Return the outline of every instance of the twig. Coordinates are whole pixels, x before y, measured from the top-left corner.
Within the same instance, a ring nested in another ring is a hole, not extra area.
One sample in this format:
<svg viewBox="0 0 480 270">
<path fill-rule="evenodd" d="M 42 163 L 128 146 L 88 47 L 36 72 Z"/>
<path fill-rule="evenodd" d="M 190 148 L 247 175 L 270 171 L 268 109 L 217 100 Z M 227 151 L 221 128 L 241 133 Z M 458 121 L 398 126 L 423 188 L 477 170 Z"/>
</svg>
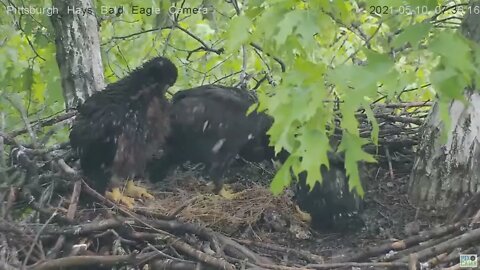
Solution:
<svg viewBox="0 0 480 270">
<path fill-rule="evenodd" d="M 480 228 L 468 232 L 432 247 L 418 252 L 418 260 L 422 260 L 429 257 L 441 254 L 451 249 L 465 245 L 469 243 L 476 243 L 480 238 Z M 399 262 L 403 262 L 408 259 L 400 259 Z"/>
<path fill-rule="evenodd" d="M 217 84 L 219 82 L 228 78 L 236 75 L 241 73 L 241 71 L 236 71 L 236 72 L 223 76 L 217 79 L 213 82 L 211 83 L 213 84 Z"/>
<path fill-rule="evenodd" d="M 5 143 L 5 144 L 10 145 L 14 145 L 19 146 L 20 144 L 12 137 L 7 134 L 4 133 L 0 131 L 0 137 L 2 137 Z"/>
<path fill-rule="evenodd" d="M 393 166 L 392 165 L 390 153 L 388 147 L 385 147 L 385 153 L 387 158 L 389 170 L 389 173 L 392 181 L 396 180 L 395 179 L 393 170 Z"/>
<path fill-rule="evenodd" d="M 433 15 L 429 20 L 429 21 L 434 23 L 438 17 L 439 16 L 443 14 L 445 14 L 445 12 L 451 9 L 457 8 L 459 6 L 466 6 L 469 4 L 465 3 L 460 3 L 448 7 L 444 6 L 443 5 L 441 11 Z"/>
<path fill-rule="evenodd" d="M 372 35 L 365 40 L 364 41 L 364 45 L 367 45 L 375 36 L 379 31 L 384 22 L 385 21 L 380 21 L 377 27 L 372 34 Z M 363 46 L 360 46 L 342 62 L 342 66 L 343 65 L 349 61 L 351 59 L 352 59 L 362 50 Z M 326 14 L 331 14 L 328 12 L 326 12 Z M 333 15 L 330 16 L 335 19 Z M 351 31 L 354 32 L 356 31 Z M 348 29 L 348 26 L 347 27 Z"/>
<path fill-rule="evenodd" d="M 66 218 L 71 221 L 73 221 L 75 216 L 81 191 L 81 180 L 77 179 L 75 182 L 73 190 L 70 201 L 69 207 L 67 211 Z M 55 258 L 62 247 L 65 241 L 65 235 L 61 235 L 58 239 L 54 246 L 47 255 L 50 258 Z M 66 165 L 64 161 L 62 159 L 58 162 L 63 164 L 60 166 Z"/>
<path fill-rule="evenodd" d="M 173 220 L 178 213 L 176 213 L 165 215 L 154 211 L 149 209 L 145 209 L 139 208 L 141 209 L 135 209 L 135 213 L 146 217 L 149 217 L 157 219 L 168 220 Z"/>
<path fill-rule="evenodd" d="M 374 262 L 370 263 L 369 263 L 344 262 L 346 263 L 339 263 L 317 264 L 310 264 L 306 266 L 307 268 L 320 269 L 345 268 L 343 267 L 354 268 L 365 268 L 369 267 L 378 268 L 408 268 L 408 263 L 391 262 L 375 263 Z"/>
<path fill-rule="evenodd" d="M 418 125 L 422 125 L 423 124 L 423 120 L 411 117 L 403 117 L 387 115 L 376 115 L 376 117 L 385 119 L 396 122 L 406 123 L 410 123 Z"/>
<path fill-rule="evenodd" d="M 74 256 L 62 258 L 41 262 L 35 265 L 28 268 L 30 270 L 42 270 L 65 269 L 71 269 L 76 267 L 95 266 L 101 265 L 105 267 L 119 266 L 127 264 L 132 265 L 136 265 L 139 261 L 143 261 L 146 257 L 151 257 L 150 260 L 158 256 L 155 252 L 151 252 L 140 255 L 133 253 L 129 255 L 96 256 Z"/>
<path fill-rule="evenodd" d="M 107 199 L 103 196 L 101 195 L 93 189 L 82 179 L 81 179 L 76 171 L 65 163 L 62 158 L 58 162 L 58 163 L 60 167 L 65 173 L 73 178 L 82 182 L 82 186 L 88 194 L 92 196 L 100 201 L 110 207 L 115 207 L 121 212 L 127 215 L 128 216 L 134 217 L 138 219 L 138 217 L 135 217 L 131 212 L 124 208 Z"/>
<path fill-rule="evenodd" d="M 198 196 L 195 196 L 186 201 L 178 207 L 171 212 L 173 213 L 169 213 L 169 216 L 173 218 L 177 216 L 179 214 L 187 207 L 195 202 L 198 198 Z"/>
<path fill-rule="evenodd" d="M 429 269 L 432 269 L 440 263 L 445 259 L 448 257 L 448 253 L 445 253 L 441 254 L 432 258 L 425 263 L 427 264 Z M 417 264 L 418 262 L 418 257 L 417 259 Z M 416 256 L 416 254 L 411 254 L 414 255 Z"/>
<path fill-rule="evenodd" d="M 408 267 L 409 270 L 415 270 L 417 269 L 416 266 L 418 262 L 418 258 L 417 254 L 413 253 L 415 254 L 410 254 L 409 258 Z"/>
<path fill-rule="evenodd" d="M 114 235 L 121 243 L 124 243 L 132 245 L 136 245 L 137 243 L 136 241 L 132 240 L 126 239 L 118 234 L 114 229 L 109 229 L 101 233 L 97 234 L 94 235 L 95 238 L 100 238 L 110 234 Z"/>
<path fill-rule="evenodd" d="M 277 57 L 273 56 L 272 56 L 268 53 L 265 54 L 270 57 L 271 57 L 280 65 L 282 73 L 286 72 L 286 66 L 282 60 Z M 263 48 L 257 44 L 252 42 L 249 44 L 256 49 L 260 51 L 264 52 Z"/>
<path fill-rule="evenodd" d="M 201 262 L 219 269 L 229 269 L 234 270 L 235 268 L 233 265 L 220 258 L 216 258 L 210 255 L 198 250 L 194 248 L 190 245 L 182 240 L 172 235 L 171 236 L 167 236 L 155 233 L 143 232 L 131 232 L 129 236 L 130 237 L 135 239 L 147 241 L 148 240 L 152 241 L 165 240 L 174 248 L 187 255 L 196 259 Z"/>
<path fill-rule="evenodd" d="M 477 206 L 479 202 L 480 204 L 480 193 L 476 193 L 476 194 L 472 196 L 462 205 L 454 212 L 456 214 L 449 220 L 452 222 L 457 222 L 467 215 L 468 215 L 472 208 L 476 209 L 478 208 Z"/>
<path fill-rule="evenodd" d="M 162 234 L 166 236 L 170 236 L 170 234 L 157 228 L 153 226 L 148 222 L 147 222 L 128 210 L 123 207 L 116 204 L 107 199 L 94 190 L 86 183 L 85 183 L 82 178 L 83 189 L 84 188 L 86 192 L 95 198 L 101 201 L 107 205 L 111 207 L 115 207 L 119 212 L 123 213 L 123 214 L 132 218 L 137 222 L 155 231 L 160 234 Z"/>
<path fill-rule="evenodd" d="M 31 199 L 28 205 L 34 210 L 38 212 L 47 216 L 49 216 L 53 214 L 57 209 L 50 207 L 41 206 L 36 202 L 32 200 Z M 53 222 L 57 222 L 66 224 L 70 224 L 74 223 L 69 219 L 57 213 L 57 214 L 54 219 Z"/>
<path fill-rule="evenodd" d="M 36 146 L 36 136 L 29 122 L 28 117 L 25 110 L 24 109 L 21 105 L 16 103 L 13 99 L 6 95 L 3 95 L 4 98 L 12 104 L 12 105 L 19 113 L 23 122 L 24 122 L 26 133 L 27 131 L 29 135 L 31 140 L 32 140 L 33 145 Z"/>
<path fill-rule="evenodd" d="M 147 243 L 148 247 L 149 247 L 153 250 L 157 252 L 159 255 L 168 259 L 175 260 L 173 261 L 178 261 L 188 263 L 193 263 L 193 262 L 177 258 L 171 256 L 161 251 L 151 244 L 149 243 Z"/>
<path fill-rule="evenodd" d="M 155 28 L 154 28 L 137 32 L 130 34 L 122 36 L 114 36 L 108 41 L 101 44 L 101 46 L 107 45 L 107 44 L 112 42 L 115 40 L 124 40 L 133 37 L 141 35 L 148 33 L 166 29 L 170 29 L 171 27 L 167 26 L 169 27 Z"/>
<path fill-rule="evenodd" d="M 248 259 L 253 263 L 264 263 L 268 264 L 273 262 L 272 261 L 264 257 L 258 255 L 246 247 L 241 245 L 235 241 L 230 238 L 223 235 L 219 235 L 218 238 L 223 245 L 225 246 L 225 250 L 229 253 L 235 254 L 238 258 L 244 259 Z"/>
<path fill-rule="evenodd" d="M 433 106 L 433 102 L 404 102 L 402 103 L 396 103 L 380 104 L 376 104 L 373 106 L 371 107 L 377 107 L 396 108 L 401 108 L 420 107 L 428 107 Z"/>
<path fill-rule="evenodd" d="M 58 212 L 54 212 L 49 218 L 42 226 L 35 236 L 35 237 L 26 255 L 22 265 L 22 269 L 26 269 L 25 268 L 32 253 L 34 248 L 38 243 L 41 233 L 43 232 L 49 223 L 50 223 L 57 213 Z"/>
<path fill-rule="evenodd" d="M 224 51 L 224 49 L 223 48 L 217 49 L 212 48 L 205 43 L 205 42 L 195 35 L 186 29 L 177 24 L 175 27 L 182 31 L 197 41 L 203 46 L 203 50 L 216 53 L 218 55 L 222 54 Z"/>
<path fill-rule="evenodd" d="M 32 127 L 45 127 L 53 125 L 69 119 L 75 116 L 76 112 L 72 111 L 64 114 L 59 115 L 52 118 L 38 121 L 36 121 L 29 123 Z M 8 135 L 13 138 L 19 135 L 21 135 L 27 132 L 29 130 L 26 128 L 21 128 L 23 129 L 16 130 L 9 133 Z"/>
<path fill-rule="evenodd" d="M 351 256 L 339 258 L 334 262 L 340 262 L 357 261 L 361 260 L 366 259 L 373 256 L 384 253 L 390 250 L 400 250 L 413 245 L 434 237 L 439 237 L 447 234 L 459 229 L 464 224 L 460 223 L 456 223 L 451 225 L 430 230 L 419 235 L 410 237 L 406 239 L 400 241 L 392 242 L 377 246 L 369 247 L 365 247 L 361 253 L 355 254 Z"/>
<path fill-rule="evenodd" d="M 35 57 L 37 57 L 44 61 L 46 61 L 46 59 L 39 55 L 39 54 L 35 48 L 29 37 L 30 35 L 24 31 L 23 27 L 22 26 L 21 20 L 24 14 L 23 13 L 19 13 L 21 14 L 19 18 L 18 24 L 17 25 L 21 31 L 22 32 L 24 33 L 24 36 L 27 41 L 27 42 L 35 55 Z"/>
<path fill-rule="evenodd" d="M 245 45 L 243 45 L 241 46 L 242 54 L 242 70 L 240 76 L 240 87 L 241 89 L 245 89 L 247 84 L 248 76 L 246 71 L 247 69 L 247 65 L 248 59 L 247 50 Z"/>
<path fill-rule="evenodd" d="M 281 265 L 269 264 L 264 264 L 258 263 L 260 264 L 247 264 L 249 265 L 254 269 L 258 269 L 258 268 L 262 269 L 281 270 L 302 270 L 311 269 L 313 268 L 305 267 L 294 267 Z"/>
<path fill-rule="evenodd" d="M 223 259 L 216 258 L 198 250 L 194 249 L 193 247 L 181 240 L 176 238 L 169 238 L 169 242 L 172 246 L 186 254 L 196 259 L 201 262 L 219 269 L 232 270 L 236 270 L 235 266 L 229 263 Z"/>
<path fill-rule="evenodd" d="M 480 208 L 473 217 L 470 223 L 470 225 L 472 225 L 478 223 L 478 222 L 480 219 Z"/>
<path fill-rule="evenodd" d="M 9 189 L 9 190 L 6 203 L 5 202 L 5 207 L 2 208 L 2 215 L 3 219 L 7 219 L 10 220 L 10 216 L 9 214 L 12 207 L 16 199 L 17 191 L 15 187 L 11 186 Z"/>
<path fill-rule="evenodd" d="M 284 254 L 292 254 L 304 259 L 312 263 L 320 263 L 324 261 L 324 257 L 314 254 L 310 253 L 309 251 L 293 249 L 280 246 L 272 244 L 261 242 L 257 242 L 249 240 L 235 239 L 238 242 L 247 245 L 253 245 L 260 248 L 264 249 L 269 250 L 280 252 Z"/>
<path fill-rule="evenodd" d="M 105 231 L 105 230 L 118 228 L 126 224 L 131 224 L 134 222 L 130 219 L 128 219 L 117 217 L 115 218 L 105 219 L 100 221 L 76 225 L 71 225 L 62 227 L 54 226 L 50 226 L 48 229 L 44 230 L 44 235 L 51 236 L 64 235 L 68 236 L 79 235 L 86 235 L 90 233 L 101 231 Z"/>
<path fill-rule="evenodd" d="M 265 74 L 261 79 L 257 81 L 255 85 L 251 90 L 257 90 L 263 82 L 267 80 L 268 76 L 268 74 Z"/>
<path fill-rule="evenodd" d="M 422 244 L 420 245 L 411 246 L 411 247 L 400 251 L 392 255 L 393 254 L 387 254 L 379 258 L 379 261 L 383 261 L 387 262 L 396 261 L 403 258 L 408 256 L 409 254 L 416 253 L 420 251 L 437 245 L 448 240 L 461 234 L 461 231 L 455 231 L 455 232 L 442 236 L 438 238 L 433 238 L 427 241 L 422 242 Z"/>
<path fill-rule="evenodd" d="M 57 163 L 63 171 L 64 172 L 70 176 L 73 177 L 78 177 L 78 175 L 76 171 L 74 169 L 67 165 L 63 159 L 60 159 Z"/>
<path fill-rule="evenodd" d="M 200 263 L 185 261 L 179 261 L 168 259 L 164 260 L 154 260 L 154 261 L 150 263 L 150 269 L 155 270 L 163 269 L 174 270 L 187 270 L 204 269 L 204 265 Z"/>
<path fill-rule="evenodd" d="M 166 231 L 171 232 L 175 231 L 177 233 L 188 233 L 195 234 L 208 241 L 218 241 L 216 233 L 210 229 L 196 224 L 191 223 L 187 223 L 175 220 L 165 221 L 167 220 L 155 220 L 150 222 L 151 226 Z"/>
</svg>

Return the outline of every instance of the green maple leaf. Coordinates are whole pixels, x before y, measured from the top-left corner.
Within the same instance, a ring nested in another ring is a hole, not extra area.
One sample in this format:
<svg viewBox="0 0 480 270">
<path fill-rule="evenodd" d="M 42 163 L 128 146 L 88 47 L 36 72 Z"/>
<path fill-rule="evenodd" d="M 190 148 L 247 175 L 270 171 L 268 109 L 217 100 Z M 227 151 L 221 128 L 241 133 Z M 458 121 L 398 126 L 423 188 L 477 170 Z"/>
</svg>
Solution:
<svg viewBox="0 0 480 270">
<path fill-rule="evenodd" d="M 277 26 L 279 30 L 274 39 L 278 47 L 284 44 L 287 39 L 288 36 L 292 34 L 295 28 L 301 23 L 302 19 L 302 12 L 298 10 L 293 10 L 284 15 L 283 19 L 281 20 Z"/>
<path fill-rule="evenodd" d="M 471 79 L 470 76 L 475 73 L 475 68 L 471 59 L 473 55 L 473 52 L 466 39 L 462 36 L 457 33 L 444 32 L 440 32 L 429 45 L 429 49 L 442 57 L 444 63 L 448 63 L 448 66 L 457 69 L 459 72 L 459 74 L 463 74 L 467 79 Z"/>
<path fill-rule="evenodd" d="M 413 46 L 417 46 L 420 41 L 426 37 L 430 30 L 433 25 L 430 23 L 419 23 L 417 24 L 411 25 L 407 27 L 393 40 L 392 45 L 394 48 L 398 48 L 402 46 L 407 43 L 408 43 Z"/>
<path fill-rule="evenodd" d="M 247 43 L 250 37 L 249 30 L 252 24 L 251 20 L 245 16 L 240 16 L 233 18 L 229 26 L 229 28 L 226 32 L 227 34 L 227 38 L 225 44 L 227 51 L 231 51 L 236 50 L 243 44 Z"/>
<path fill-rule="evenodd" d="M 369 141 L 356 135 L 351 134 L 348 132 L 344 132 L 338 150 L 345 152 L 345 167 L 347 175 L 349 178 L 349 191 L 356 189 L 357 193 L 363 197 L 364 191 L 361 184 L 358 167 L 358 162 L 376 162 L 373 156 L 363 151 L 362 146 L 368 143 Z"/>
<path fill-rule="evenodd" d="M 271 192 L 275 195 L 277 195 L 283 192 L 284 189 L 290 185 L 291 181 L 291 172 L 290 167 L 296 162 L 298 162 L 298 157 L 294 156 L 295 155 L 290 155 L 284 163 L 277 172 L 275 176 L 270 185 Z"/>
<path fill-rule="evenodd" d="M 327 152 L 331 150 L 330 144 L 327 135 L 319 130 L 316 130 L 307 128 L 303 128 L 303 133 L 299 135 L 297 139 L 301 142 L 300 146 L 298 150 L 302 155 L 301 168 L 307 172 L 307 177 L 306 182 L 308 186 L 312 189 L 317 181 L 322 182 L 322 177 L 320 169 L 321 165 L 329 166 L 329 160 L 327 154 Z"/>
</svg>

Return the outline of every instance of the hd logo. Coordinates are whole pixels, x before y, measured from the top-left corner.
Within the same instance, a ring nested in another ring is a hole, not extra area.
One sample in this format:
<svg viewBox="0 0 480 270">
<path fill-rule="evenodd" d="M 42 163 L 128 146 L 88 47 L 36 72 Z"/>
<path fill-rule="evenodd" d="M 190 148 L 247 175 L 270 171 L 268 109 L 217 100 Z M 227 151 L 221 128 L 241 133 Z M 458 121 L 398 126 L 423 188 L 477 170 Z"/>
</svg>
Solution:
<svg viewBox="0 0 480 270">
<path fill-rule="evenodd" d="M 478 263 L 477 262 L 477 255 L 475 254 L 460 254 L 460 267 L 463 268 L 468 268 L 477 267 Z"/>
</svg>

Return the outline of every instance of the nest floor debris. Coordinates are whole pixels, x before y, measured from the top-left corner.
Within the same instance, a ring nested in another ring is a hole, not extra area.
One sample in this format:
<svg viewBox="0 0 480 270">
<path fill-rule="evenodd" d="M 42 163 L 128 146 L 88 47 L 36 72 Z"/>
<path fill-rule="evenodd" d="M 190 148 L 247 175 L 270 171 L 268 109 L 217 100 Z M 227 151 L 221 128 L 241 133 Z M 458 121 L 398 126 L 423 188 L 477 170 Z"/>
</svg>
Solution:
<svg viewBox="0 0 480 270">
<path fill-rule="evenodd" d="M 375 112 L 375 116 L 382 121 L 380 131 L 380 147 L 371 150 L 381 162 L 369 168 L 370 179 L 366 183 L 366 208 L 363 215 L 366 226 L 355 232 L 328 233 L 311 230 L 295 211 L 291 191 L 277 197 L 272 196 L 268 188 L 273 169 L 266 163 L 231 167 L 227 179 L 236 191 L 244 191 L 231 201 L 210 194 L 211 189 L 196 170 L 189 168 L 179 170 L 164 181 L 150 188 L 157 199 L 139 203 L 138 207 L 131 211 L 115 205 L 84 184 L 75 168 L 64 153 L 65 144 L 56 145 L 47 149 L 37 149 L 26 144 L 20 144 L 17 137 L 26 131 L 20 130 L 0 134 L 0 148 L 11 145 L 10 164 L 15 164 L 0 173 L 9 177 L 0 191 L 0 269 L 81 269 L 87 267 L 95 269 L 165 269 L 195 269 L 199 267 L 229 269 L 327 269 L 353 267 L 364 269 L 413 269 L 418 261 L 431 269 L 458 266 L 459 253 L 478 253 L 477 246 L 480 230 L 477 225 L 480 215 L 476 206 L 480 196 L 474 196 L 448 224 L 444 215 L 413 209 L 406 197 L 407 182 L 417 138 L 418 125 L 423 121 L 425 112 L 410 109 L 424 104 L 403 104 L 403 113 L 393 115 L 389 108 L 399 109 L 397 105 L 387 105 L 381 110 Z M 78 203 L 80 194 L 88 194 L 95 203 L 88 208 Z M 34 124 L 38 127 L 52 125 L 69 118 L 64 116 Z M 8 182 L 18 178 L 17 170 L 30 177 L 30 181 Z M 366 119 L 361 126 L 363 136 L 367 136 L 370 128 Z"/>
</svg>

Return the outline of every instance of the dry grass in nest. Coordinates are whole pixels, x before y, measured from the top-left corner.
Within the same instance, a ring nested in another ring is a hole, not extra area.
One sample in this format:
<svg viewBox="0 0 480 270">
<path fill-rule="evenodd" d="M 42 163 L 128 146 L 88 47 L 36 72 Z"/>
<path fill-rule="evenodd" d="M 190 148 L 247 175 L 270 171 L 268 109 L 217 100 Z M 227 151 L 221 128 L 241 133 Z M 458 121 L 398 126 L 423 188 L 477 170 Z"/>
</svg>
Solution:
<svg viewBox="0 0 480 270">
<path fill-rule="evenodd" d="M 188 183 L 190 181 L 182 181 L 182 187 L 177 187 L 175 192 L 164 193 L 156 198 L 151 204 L 147 206 L 148 210 L 154 210 L 166 214 L 170 214 L 181 208 L 184 208 L 178 215 L 179 219 L 184 221 L 201 223 L 213 229 L 228 232 L 233 232 L 242 227 L 249 225 L 253 225 L 259 221 L 265 210 L 273 208 L 280 212 L 292 211 L 287 196 L 273 196 L 270 190 L 266 187 L 258 185 L 248 188 L 243 189 L 232 199 L 226 199 L 220 196 L 212 194 L 205 185 L 203 185 L 196 180 L 193 185 Z"/>
</svg>

